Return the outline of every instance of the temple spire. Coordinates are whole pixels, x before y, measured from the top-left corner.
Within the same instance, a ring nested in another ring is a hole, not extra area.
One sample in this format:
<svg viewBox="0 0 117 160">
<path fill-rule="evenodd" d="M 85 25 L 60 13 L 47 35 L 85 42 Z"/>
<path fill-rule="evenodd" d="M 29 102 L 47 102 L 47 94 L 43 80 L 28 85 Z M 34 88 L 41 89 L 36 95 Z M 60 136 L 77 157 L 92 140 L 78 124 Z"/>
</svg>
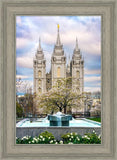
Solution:
<svg viewBox="0 0 117 160">
<path fill-rule="evenodd" d="M 76 45 L 75 50 L 78 51 L 78 41 L 76 36 Z"/>
<path fill-rule="evenodd" d="M 60 46 L 61 45 L 59 32 L 59 26 L 60 28 L 59 23 L 57 26 L 58 30 L 57 41 L 56 42 L 56 46 Z"/>
<path fill-rule="evenodd" d="M 39 37 L 39 44 L 38 51 L 42 51 L 41 45 L 41 41 Z"/>
</svg>

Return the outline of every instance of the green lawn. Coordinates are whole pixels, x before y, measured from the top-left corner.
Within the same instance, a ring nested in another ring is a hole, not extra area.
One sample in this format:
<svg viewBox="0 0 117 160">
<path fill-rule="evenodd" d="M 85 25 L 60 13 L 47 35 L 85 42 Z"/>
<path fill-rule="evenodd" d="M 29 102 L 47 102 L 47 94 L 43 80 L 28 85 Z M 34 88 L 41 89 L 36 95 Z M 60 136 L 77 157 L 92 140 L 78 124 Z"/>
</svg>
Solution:
<svg viewBox="0 0 117 160">
<path fill-rule="evenodd" d="M 88 119 L 99 122 L 101 122 L 101 117 L 97 117 L 99 118 L 86 118 Z"/>
</svg>

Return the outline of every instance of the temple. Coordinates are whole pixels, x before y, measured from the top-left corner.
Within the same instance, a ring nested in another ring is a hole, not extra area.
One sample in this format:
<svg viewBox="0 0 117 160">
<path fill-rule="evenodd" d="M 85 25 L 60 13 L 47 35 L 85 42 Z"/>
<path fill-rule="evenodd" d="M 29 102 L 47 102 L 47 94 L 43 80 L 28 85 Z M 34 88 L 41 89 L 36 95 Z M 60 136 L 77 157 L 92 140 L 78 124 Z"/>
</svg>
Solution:
<svg viewBox="0 0 117 160">
<path fill-rule="evenodd" d="M 51 58 L 51 69 L 49 73 L 46 73 L 46 61 L 44 55 L 43 49 L 41 47 L 41 42 L 39 38 L 39 45 L 36 52 L 35 57 L 33 61 L 34 77 L 34 93 L 39 94 L 41 94 L 47 92 L 55 85 L 56 81 L 60 79 L 65 78 L 71 77 L 72 81 L 72 85 L 71 86 L 73 91 L 78 93 L 81 94 L 84 90 L 84 61 L 81 54 L 78 44 L 78 41 L 76 37 L 76 42 L 75 47 L 73 53 L 71 53 L 72 57 L 71 61 L 69 56 L 67 61 L 67 58 L 64 52 L 63 46 L 60 39 L 60 31 L 59 26 L 58 24 L 57 31 L 57 37 L 53 52 Z"/>
</svg>

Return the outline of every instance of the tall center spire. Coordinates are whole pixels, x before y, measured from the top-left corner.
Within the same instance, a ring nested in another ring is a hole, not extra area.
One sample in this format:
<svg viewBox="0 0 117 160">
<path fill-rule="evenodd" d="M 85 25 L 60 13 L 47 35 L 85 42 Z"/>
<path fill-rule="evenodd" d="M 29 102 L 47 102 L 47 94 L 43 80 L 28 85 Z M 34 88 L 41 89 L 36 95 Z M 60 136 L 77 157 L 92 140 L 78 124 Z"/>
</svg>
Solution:
<svg viewBox="0 0 117 160">
<path fill-rule="evenodd" d="M 57 41 L 56 42 L 56 46 L 60 46 L 61 45 L 59 32 L 59 27 L 60 29 L 59 23 L 57 26 L 58 30 Z"/>
<path fill-rule="evenodd" d="M 42 51 L 41 45 L 41 41 L 39 37 L 39 44 L 38 51 Z"/>
<path fill-rule="evenodd" d="M 78 41 L 76 37 L 76 43 L 75 50 L 78 51 Z"/>
</svg>

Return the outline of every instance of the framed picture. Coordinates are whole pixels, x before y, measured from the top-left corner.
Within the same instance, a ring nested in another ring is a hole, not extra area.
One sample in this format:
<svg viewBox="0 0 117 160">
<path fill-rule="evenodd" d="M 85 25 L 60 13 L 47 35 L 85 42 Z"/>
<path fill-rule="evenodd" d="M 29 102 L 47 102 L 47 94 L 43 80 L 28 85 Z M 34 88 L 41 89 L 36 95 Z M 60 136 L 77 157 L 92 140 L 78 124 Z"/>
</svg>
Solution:
<svg viewBox="0 0 117 160">
<path fill-rule="evenodd" d="M 16 16 L 16 117 L 16 138 L 16 143 L 19 144 L 54 144 L 61 144 L 59 143 L 68 144 L 93 144 L 101 144 L 101 71 L 101 16 Z M 55 138 L 48 137 L 48 130 Z M 44 45 L 41 41 L 40 36 L 44 42 Z M 39 38 L 35 37 L 39 34 Z M 69 34 L 69 41 L 67 37 Z M 75 36 L 78 35 L 79 39 Z M 64 42 L 62 43 L 62 38 Z M 52 42 L 54 46 L 53 48 Z"/>
<path fill-rule="evenodd" d="M 1 87 L 2 93 L 0 98 L 1 102 L 1 143 L 1 159 L 11 158 L 14 159 L 18 158 L 35 159 L 86 159 L 90 158 L 97 159 L 117 159 L 117 154 L 115 150 L 116 146 L 116 114 L 116 54 L 116 46 L 115 42 L 116 34 L 115 13 L 117 12 L 116 5 L 116 0 L 106 2 L 101 0 L 97 1 L 88 0 L 83 2 L 79 1 L 49 0 L 45 2 L 38 0 L 32 2 L 31 0 L 23 0 L 19 1 L 13 0 L 3 0 L 1 3 L 1 21 L 1 74 Z"/>
</svg>

